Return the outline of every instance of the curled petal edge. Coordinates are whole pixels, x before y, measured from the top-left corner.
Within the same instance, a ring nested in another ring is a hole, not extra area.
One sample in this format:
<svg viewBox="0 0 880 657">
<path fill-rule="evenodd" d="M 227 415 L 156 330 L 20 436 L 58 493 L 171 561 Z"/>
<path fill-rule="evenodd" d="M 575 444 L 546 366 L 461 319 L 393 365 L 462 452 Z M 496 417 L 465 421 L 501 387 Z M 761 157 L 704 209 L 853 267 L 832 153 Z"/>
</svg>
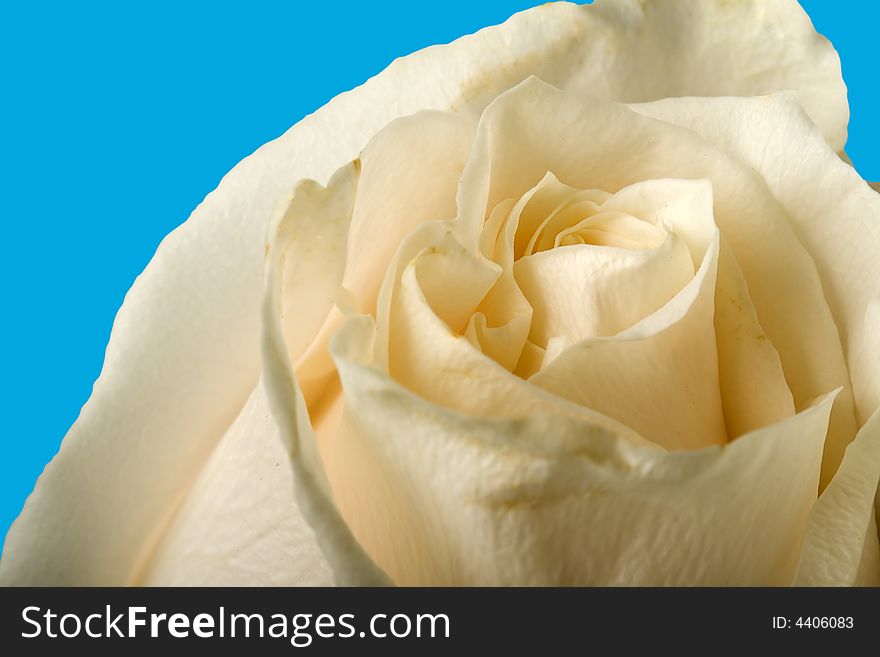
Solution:
<svg viewBox="0 0 880 657">
<path fill-rule="evenodd" d="M 814 505 L 809 517 L 800 559 L 794 580 L 795 586 L 880 586 L 879 552 L 874 507 L 877 488 L 880 477 L 880 410 L 876 410 L 854 440 L 847 448 L 837 473 Z"/>
<path fill-rule="evenodd" d="M 390 578 L 371 559 L 356 540 L 336 507 L 318 453 L 314 434 L 288 352 L 281 321 L 282 276 L 287 247 L 290 240 L 289 222 L 295 222 L 299 213 L 322 213 L 333 205 L 324 202 L 336 187 L 357 185 L 357 166 L 353 163 L 339 170 L 325 188 L 310 180 L 300 181 L 291 196 L 281 203 L 271 224 L 267 246 L 262 339 L 263 377 L 270 409 L 279 427 L 284 446 L 291 460 L 294 476 L 294 492 L 301 512 L 315 532 L 316 538 L 333 571 L 338 586 L 392 586 Z"/>
</svg>

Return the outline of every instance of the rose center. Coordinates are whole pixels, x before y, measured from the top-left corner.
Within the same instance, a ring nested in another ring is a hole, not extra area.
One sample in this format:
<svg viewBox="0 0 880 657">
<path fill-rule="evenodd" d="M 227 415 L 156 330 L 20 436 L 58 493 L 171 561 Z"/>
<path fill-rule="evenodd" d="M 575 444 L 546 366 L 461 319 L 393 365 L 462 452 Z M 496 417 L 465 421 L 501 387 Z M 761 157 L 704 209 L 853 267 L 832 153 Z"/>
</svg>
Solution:
<svg viewBox="0 0 880 657">
<path fill-rule="evenodd" d="M 515 317 L 492 310 L 519 306 L 531 316 L 527 338 L 516 359 L 507 354 L 503 360 L 519 375 L 527 378 L 543 367 L 568 346 L 588 338 L 615 335 L 662 307 L 693 278 L 695 258 L 682 238 L 655 213 L 641 212 L 650 202 L 631 203 L 625 194 L 614 194 L 601 190 L 579 190 L 564 184 L 549 172 L 541 182 L 517 200 L 509 199 L 497 205 L 485 225 L 482 240 L 484 253 L 501 266 L 504 273 L 489 297 L 504 295 L 504 303 L 482 304 L 478 311 L 484 315 L 479 322 L 488 327 L 502 327 Z"/>
</svg>

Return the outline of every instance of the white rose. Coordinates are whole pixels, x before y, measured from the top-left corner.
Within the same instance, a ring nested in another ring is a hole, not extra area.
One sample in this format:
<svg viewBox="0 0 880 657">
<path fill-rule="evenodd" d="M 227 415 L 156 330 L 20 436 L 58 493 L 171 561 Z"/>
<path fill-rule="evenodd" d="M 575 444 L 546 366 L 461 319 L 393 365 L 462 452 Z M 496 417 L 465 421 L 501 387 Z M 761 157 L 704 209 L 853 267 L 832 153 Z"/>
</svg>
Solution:
<svg viewBox="0 0 880 657">
<path fill-rule="evenodd" d="M 880 198 L 842 158 L 848 112 L 838 58 L 794 1 L 605 0 L 586 7 L 560 4 L 538 7 L 457 42 L 409 55 L 353 92 L 342 95 L 237 166 L 183 226 L 166 239 L 120 309 L 95 390 L 8 535 L 0 567 L 0 582 L 18 584 L 464 584 L 863 584 L 880 582 L 880 559 L 874 503 L 880 469 Z"/>
</svg>

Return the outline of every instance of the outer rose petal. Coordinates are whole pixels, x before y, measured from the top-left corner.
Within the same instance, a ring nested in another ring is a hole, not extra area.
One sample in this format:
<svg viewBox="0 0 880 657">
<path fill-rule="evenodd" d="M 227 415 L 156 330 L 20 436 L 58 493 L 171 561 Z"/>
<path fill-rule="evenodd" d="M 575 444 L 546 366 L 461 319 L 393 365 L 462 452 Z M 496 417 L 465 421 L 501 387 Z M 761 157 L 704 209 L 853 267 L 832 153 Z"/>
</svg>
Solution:
<svg viewBox="0 0 880 657">
<path fill-rule="evenodd" d="M 345 420 L 326 461 L 337 500 L 359 540 L 397 584 L 551 584 L 790 584 L 809 509 L 815 500 L 822 449 L 833 394 L 798 415 L 745 436 L 723 447 L 668 453 L 651 446 L 634 445 L 584 416 L 537 412 L 518 420 L 463 415 L 424 400 L 388 377 L 372 350 L 376 334 L 370 317 L 354 317 L 331 343 L 345 393 Z"/>
<path fill-rule="evenodd" d="M 115 321 L 102 372 L 91 397 L 8 534 L 0 569 L 0 581 L 107 584 L 131 582 L 162 538 L 162 530 L 253 391 L 259 372 L 259 323 L 265 226 L 278 196 L 300 177 L 326 181 L 333 171 L 354 158 L 372 136 L 392 119 L 424 109 L 451 109 L 475 115 L 500 92 L 534 73 L 561 86 L 584 89 L 616 98 L 640 102 L 673 94 L 749 94 L 783 88 L 798 90 L 807 109 L 835 150 L 843 145 L 847 113 L 837 56 L 826 41 L 817 39 L 803 11 L 793 2 L 677 2 L 617 2 L 593 6 L 551 5 L 518 14 L 503 25 L 399 60 L 359 89 L 342 95 L 234 168 L 187 222 L 164 240 L 151 264 L 133 285 Z M 635 75 L 649 63 L 675 74 L 674 80 L 663 75 Z M 268 502 L 279 520 L 291 511 L 288 503 Z M 674 49 L 666 47 L 672 25 L 677 39 Z M 300 308 L 302 314 L 319 312 L 317 308 Z"/>
<path fill-rule="evenodd" d="M 333 583 L 333 572 L 316 543 L 312 531 L 292 502 L 294 485 L 292 467 L 268 403 L 263 385 L 258 385 L 251 398 L 198 475 L 188 494 L 164 531 L 162 539 L 137 582 L 146 585 L 214 585 L 222 572 L 223 585 L 242 586 L 269 585 L 328 585 Z"/>
</svg>

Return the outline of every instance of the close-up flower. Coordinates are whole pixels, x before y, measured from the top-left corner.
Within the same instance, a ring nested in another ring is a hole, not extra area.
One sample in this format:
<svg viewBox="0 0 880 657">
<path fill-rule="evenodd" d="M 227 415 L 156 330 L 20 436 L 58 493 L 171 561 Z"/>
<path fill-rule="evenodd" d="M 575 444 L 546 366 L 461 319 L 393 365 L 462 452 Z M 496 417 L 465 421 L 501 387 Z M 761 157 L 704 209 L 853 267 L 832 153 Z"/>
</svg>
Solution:
<svg viewBox="0 0 880 657">
<path fill-rule="evenodd" d="M 880 554 L 875 501 L 880 471 L 880 197 L 845 155 L 849 109 L 839 56 L 795 0 L 599 0 L 586 6 L 555 2 L 518 13 L 501 25 L 402 57 L 360 87 L 340 95 L 235 166 L 185 223 L 168 236 L 128 293 L 113 326 L 101 374 L 88 401 L 8 533 L 0 562 L 0 583 L 16 585 L 254 585 L 549 586 L 619 585 L 880 586 Z"/>
</svg>

